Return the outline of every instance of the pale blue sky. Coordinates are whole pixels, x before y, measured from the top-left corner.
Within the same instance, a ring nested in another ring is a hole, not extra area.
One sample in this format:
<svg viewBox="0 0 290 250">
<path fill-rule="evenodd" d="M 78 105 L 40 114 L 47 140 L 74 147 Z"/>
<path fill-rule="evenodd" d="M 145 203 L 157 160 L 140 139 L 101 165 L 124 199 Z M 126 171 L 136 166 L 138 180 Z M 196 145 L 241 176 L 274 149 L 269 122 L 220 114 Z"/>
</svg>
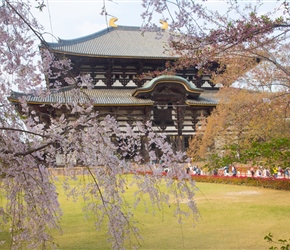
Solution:
<svg viewBox="0 0 290 250">
<path fill-rule="evenodd" d="M 103 0 L 45 0 L 44 2 L 47 6 L 42 12 L 36 11 L 34 13 L 37 18 L 44 26 L 46 31 L 54 34 L 55 37 L 65 39 L 71 39 L 87 35 L 101 30 L 107 27 L 106 19 L 105 16 L 100 15 L 103 4 Z M 142 26 L 142 20 L 140 15 L 144 9 L 141 6 L 141 0 L 114 0 L 114 2 L 106 1 L 106 6 L 108 14 L 118 18 L 117 25 L 136 26 Z M 216 10 L 225 11 L 226 7 L 222 0 L 209 0 L 206 2 L 208 7 Z M 271 10 L 275 1 L 265 0 L 265 4 L 264 11 Z M 159 26 L 159 20 L 163 17 L 160 15 L 156 17 L 154 22 Z M 49 42 L 53 41 L 52 36 L 45 35 L 45 39 Z M 255 1 L 253 0 L 249 1 L 240 1 L 245 3 Z M 108 22 L 110 17 L 108 16 Z"/>
<path fill-rule="evenodd" d="M 105 16 L 100 15 L 101 11 L 102 11 L 103 1 L 88 1 L 84 0 L 78 1 L 57 1 L 49 0 L 44 3 L 48 6 L 40 13 L 36 11 L 35 15 L 40 22 L 45 26 L 45 30 L 59 38 L 66 39 L 76 38 L 96 32 L 107 27 Z M 142 20 L 140 15 L 143 9 L 140 1 L 117 1 L 114 3 L 110 2 L 106 2 L 107 13 L 118 18 L 116 24 L 130 26 L 142 26 Z M 49 36 L 45 36 L 47 40 Z M 108 15 L 108 22 L 110 18 Z"/>
</svg>

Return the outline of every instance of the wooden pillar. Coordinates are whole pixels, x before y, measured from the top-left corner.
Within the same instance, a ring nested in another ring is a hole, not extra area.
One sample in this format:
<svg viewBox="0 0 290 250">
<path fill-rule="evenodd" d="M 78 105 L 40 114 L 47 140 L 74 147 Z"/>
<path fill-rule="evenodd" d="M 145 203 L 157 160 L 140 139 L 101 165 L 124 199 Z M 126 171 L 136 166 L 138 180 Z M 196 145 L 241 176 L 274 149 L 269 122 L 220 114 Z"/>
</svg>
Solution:
<svg viewBox="0 0 290 250">
<path fill-rule="evenodd" d="M 184 139 L 182 135 L 178 135 L 177 137 L 176 135 L 176 144 L 177 148 L 176 146 L 176 151 L 182 151 L 183 153 L 184 149 Z"/>
<path fill-rule="evenodd" d="M 141 140 L 141 151 L 140 153 L 142 157 L 144 160 L 144 162 L 148 162 L 149 160 L 149 153 L 146 149 L 148 146 L 148 140 L 147 136 L 143 136 Z"/>
</svg>

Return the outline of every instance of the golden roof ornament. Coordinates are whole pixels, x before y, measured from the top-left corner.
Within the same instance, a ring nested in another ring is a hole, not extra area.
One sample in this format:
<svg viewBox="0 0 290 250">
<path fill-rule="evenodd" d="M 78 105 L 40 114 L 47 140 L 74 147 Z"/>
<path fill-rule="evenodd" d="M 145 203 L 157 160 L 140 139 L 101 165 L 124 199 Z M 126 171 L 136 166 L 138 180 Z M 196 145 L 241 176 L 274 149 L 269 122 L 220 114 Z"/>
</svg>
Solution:
<svg viewBox="0 0 290 250">
<path fill-rule="evenodd" d="M 166 21 L 162 20 L 158 21 L 162 24 L 161 29 L 164 30 L 168 29 L 168 23 Z"/>
<path fill-rule="evenodd" d="M 114 23 L 119 19 L 115 17 L 112 17 L 109 21 L 109 26 L 112 27 L 116 28 L 117 26 L 118 25 Z"/>
</svg>

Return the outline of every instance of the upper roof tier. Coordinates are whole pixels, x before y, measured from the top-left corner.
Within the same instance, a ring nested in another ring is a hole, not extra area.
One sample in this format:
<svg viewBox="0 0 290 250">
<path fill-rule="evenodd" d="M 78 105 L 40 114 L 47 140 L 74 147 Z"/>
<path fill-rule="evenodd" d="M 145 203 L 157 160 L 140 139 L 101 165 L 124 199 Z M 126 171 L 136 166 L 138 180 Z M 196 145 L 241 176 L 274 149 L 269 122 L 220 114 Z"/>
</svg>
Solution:
<svg viewBox="0 0 290 250">
<path fill-rule="evenodd" d="M 162 30 L 158 33 L 155 31 L 147 31 L 143 33 L 140 27 L 122 26 L 110 27 L 90 35 L 74 39 L 66 40 L 61 39 L 56 43 L 47 43 L 52 50 L 56 52 L 74 55 L 79 55 L 93 57 L 103 57 L 126 58 L 175 59 L 179 57 L 171 54 L 168 50 L 168 44 L 169 34 L 167 30 Z"/>
</svg>

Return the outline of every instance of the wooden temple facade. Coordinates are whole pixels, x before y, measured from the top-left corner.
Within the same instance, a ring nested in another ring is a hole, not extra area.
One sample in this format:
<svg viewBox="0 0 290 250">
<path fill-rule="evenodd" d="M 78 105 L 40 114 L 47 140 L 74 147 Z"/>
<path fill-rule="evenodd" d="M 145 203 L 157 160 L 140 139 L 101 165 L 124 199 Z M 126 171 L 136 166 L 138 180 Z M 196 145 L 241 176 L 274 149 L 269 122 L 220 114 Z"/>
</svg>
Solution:
<svg viewBox="0 0 290 250">
<path fill-rule="evenodd" d="M 188 144 L 188 140 L 195 132 L 196 126 L 201 116 L 208 116 L 218 103 L 214 97 L 218 90 L 210 81 L 210 75 L 198 76 L 198 70 L 194 67 L 181 70 L 174 75 L 165 75 L 153 77 L 146 73 L 166 70 L 166 62 L 174 62 L 179 57 L 170 54 L 166 48 L 169 36 L 167 30 L 162 30 L 162 36 L 156 39 L 156 32 L 146 32 L 142 34 L 139 27 L 118 26 L 108 28 L 93 34 L 80 38 L 68 40 L 60 40 L 56 43 L 47 43 L 51 51 L 58 57 L 65 57 L 71 60 L 73 67 L 70 71 L 71 76 L 75 76 L 89 74 L 93 80 L 94 88 L 88 88 L 81 82 L 76 86 L 69 86 L 64 83 L 56 90 L 51 84 L 54 80 L 48 79 L 47 86 L 51 90 L 49 95 L 44 96 L 26 95 L 28 104 L 36 110 L 42 120 L 49 119 L 47 114 L 56 117 L 64 113 L 70 118 L 74 118 L 74 114 L 67 114 L 65 106 L 74 101 L 84 102 L 89 98 L 93 102 L 94 108 L 98 111 L 101 118 L 107 115 L 113 115 L 121 125 L 128 124 L 132 126 L 138 121 L 144 122 L 150 120 L 157 131 L 164 132 L 175 149 L 185 151 Z M 9 100 L 17 105 L 19 97 L 25 94 L 13 92 Z M 74 88 L 82 87 L 82 94 L 78 95 L 77 100 L 73 96 Z M 56 110 L 51 107 L 55 103 L 63 103 L 63 109 Z"/>
</svg>

